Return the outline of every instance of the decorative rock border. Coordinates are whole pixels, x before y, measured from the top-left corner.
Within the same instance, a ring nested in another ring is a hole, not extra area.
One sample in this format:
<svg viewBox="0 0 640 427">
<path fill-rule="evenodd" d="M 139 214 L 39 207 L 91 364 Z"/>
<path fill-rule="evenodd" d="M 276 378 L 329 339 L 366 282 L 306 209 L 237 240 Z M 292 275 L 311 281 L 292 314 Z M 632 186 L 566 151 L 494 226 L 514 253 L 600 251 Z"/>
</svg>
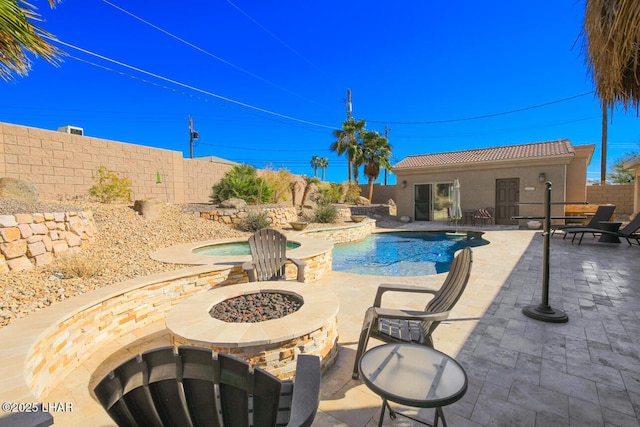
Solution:
<svg viewBox="0 0 640 427">
<path fill-rule="evenodd" d="M 77 253 L 94 241 L 96 229 L 92 211 L 73 212 L 39 213 L 28 214 L 0 215 L 0 275 L 12 271 L 26 270 L 51 263 L 55 257 L 71 253 Z"/>
</svg>

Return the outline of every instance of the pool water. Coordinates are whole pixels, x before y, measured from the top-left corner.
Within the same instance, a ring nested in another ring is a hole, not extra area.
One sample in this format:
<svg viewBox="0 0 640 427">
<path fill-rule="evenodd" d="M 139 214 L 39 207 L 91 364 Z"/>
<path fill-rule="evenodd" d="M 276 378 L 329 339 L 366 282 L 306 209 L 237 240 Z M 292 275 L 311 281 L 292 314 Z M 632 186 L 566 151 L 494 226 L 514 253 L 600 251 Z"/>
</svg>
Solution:
<svg viewBox="0 0 640 427">
<path fill-rule="evenodd" d="M 236 242 L 230 243 L 217 244 L 203 247 L 193 250 L 193 253 L 201 255 L 212 256 L 228 256 L 251 255 L 251 254 L 248 242 Z M 287 242 L 287 249 L 294 249 L 300 246 L 300 244 L 293 242 Z"/>
<path fill-rule="evenodd" d="M 399 233 L 382 233 L 370 235 L 361 242 L 340 246 L 336 246 L 333 250 L 333 270 L 355 274 L 390 276 L 413 276 L 430 275 L 449 271 L 450 266 L 456 251 L 468 246 L 473 247 L 485 245 L 489 243 L 478 234 L 470 234 L 466 236 L 449 236 L 444 232 L 403 232 Z"/>
</svg>

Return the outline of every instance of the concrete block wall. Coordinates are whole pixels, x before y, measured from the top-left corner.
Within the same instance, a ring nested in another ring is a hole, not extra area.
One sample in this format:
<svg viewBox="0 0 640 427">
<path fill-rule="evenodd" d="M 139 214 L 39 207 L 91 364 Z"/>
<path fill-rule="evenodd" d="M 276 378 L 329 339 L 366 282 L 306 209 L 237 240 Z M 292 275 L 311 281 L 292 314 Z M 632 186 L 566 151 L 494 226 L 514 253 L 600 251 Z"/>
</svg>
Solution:
<svg viewBox="0 0 640 427">
<path fill-rule="evenodd" d="M 390 185 L 374 184 L 373 189 L 373 196 L 371 202 L 373 204 L 386 204 L 390 198 L 396 202 L 396 185 Z M 360 184 L 361 196 L 368 198 L 369 190 L 368 184 Z"/>
<path fill-rule="evenodd" d="M 630 215 L 634 213 L 634 184 L 621 184 L 619 185 L 587 186 L 587 201 L 592 204 L 613 204 L 616 206 L 615 215 Z"/>
<path fill-rule="evenodd" d="M 181 152 L 150 147 L 128 143 L 4 123 L 0 123 L 0 175 L 25 180 L 35 185 L 44 200 L 65 200 L 86 196 L 89 188 L 95 183 L 93 177 L 100 165 L 132 180 L 132 200 L 156 197 L 164 201 L 175 203 L 207 203 L 211 192 L 211 186 L 217 182 L 231 166 L 193 159 L 184 159 Z M 157 182 L 158 173 L 161 179 Z"/>
</svg>

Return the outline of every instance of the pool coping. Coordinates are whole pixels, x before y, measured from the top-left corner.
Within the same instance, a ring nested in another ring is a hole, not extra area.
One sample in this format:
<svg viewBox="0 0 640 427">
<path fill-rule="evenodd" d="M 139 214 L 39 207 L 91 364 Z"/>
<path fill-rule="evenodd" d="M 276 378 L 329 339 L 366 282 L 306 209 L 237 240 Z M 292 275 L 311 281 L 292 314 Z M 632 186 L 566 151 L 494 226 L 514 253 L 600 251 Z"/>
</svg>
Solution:
<svg viewBox="0 0 640 427">
<path fill-rule="evenodd" d="M 176 264 L 195 265 L 238 265 L 251 260 L 251 255 L 238 255 L 214 256 L 198 254 L 194 252 L 195 250 L 214 245 L 220 245 L 230 243 L 244 243 L 248 240 L 245 238 L 227 238 L 187 243 L 172 246 L 158 250 L 150 254 L 151 258 L 157 261 Z M 299 247 L 287 250 L 287 255 L 292 258 L 303 259 L 312 258 L 327 252 L 333 248 L 333 243 L 321 239 L 305 237 L 300 235 L 287 236 L 288 241 L 294 243 L 299 243 Z"/>
</svg>

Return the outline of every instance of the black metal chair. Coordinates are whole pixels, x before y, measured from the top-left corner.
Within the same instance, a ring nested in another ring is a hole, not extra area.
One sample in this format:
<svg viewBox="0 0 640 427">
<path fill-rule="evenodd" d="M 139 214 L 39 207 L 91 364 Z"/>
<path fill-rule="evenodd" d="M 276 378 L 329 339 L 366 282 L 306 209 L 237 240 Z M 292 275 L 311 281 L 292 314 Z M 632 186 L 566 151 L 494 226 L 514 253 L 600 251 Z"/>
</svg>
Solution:
<svg viewBox="0 0 640 427">
<path fill-rule="evenodd" d="M 420 286 L 385 284 L 379 286 L 376 295 L 373 306 L 367 309 L 359 339 L 353 370 L 352 379 L 359 378 L 358 364 L 362 355 L 366 350 L 370 336 L 386 342 L 411 342 L 428 346 L 433 348 L 432 334 L 438 325 L 449 316 L 450 311 L 460 298 L 469 280 L 472 264 L 472 249 L 468 247 L 459 252 L 452 263 L 450 270 L 441 287 L 437 290 L 425 288 Z M 423 310 L 388 309 L 382 307 L 382 300 L 383 294 L 391 291 L 395 292 L 426 293 L 434 295 Z"/>
<path fill-rule="evenodd" d="M 219 353 L 215 357 L 209 349 L 181 346 L 176 354 L 173 347 L 161 347 L 136 356 L 109 373 L 95 388 L 94 392 L 98 400 L 118 426 L 162 427 L 167 426 L 253 426 L 257 427 L 278 426 L 310 426 L 318 410 L 321 373 L 319 357 L 310 355 L 298 355 L 295 381 L 283 381 L 259 368 L 251 369 L 249 363 L 230 355 Z"/>
<path fill-rule="evenodd" d="M 304 261 L 293 258 L 288 258 L 286 253 L 287 249 L 287 239 L 285 235 L 274 229 L 270 228 L 264 228 L 254 233 L 249 239 L 249 244 L 252 256 L 252 261 L 243 264 L 243 269 L 247 273 L 250 282 L 262 281 L 279 280 L 284 279 L 286 274 L 286 265 L 289 261 L 296 265 L 298 272 L 297 277 L 297 281 L 304 282 L 304 273 L 305 265 Z"/>
</svg>

